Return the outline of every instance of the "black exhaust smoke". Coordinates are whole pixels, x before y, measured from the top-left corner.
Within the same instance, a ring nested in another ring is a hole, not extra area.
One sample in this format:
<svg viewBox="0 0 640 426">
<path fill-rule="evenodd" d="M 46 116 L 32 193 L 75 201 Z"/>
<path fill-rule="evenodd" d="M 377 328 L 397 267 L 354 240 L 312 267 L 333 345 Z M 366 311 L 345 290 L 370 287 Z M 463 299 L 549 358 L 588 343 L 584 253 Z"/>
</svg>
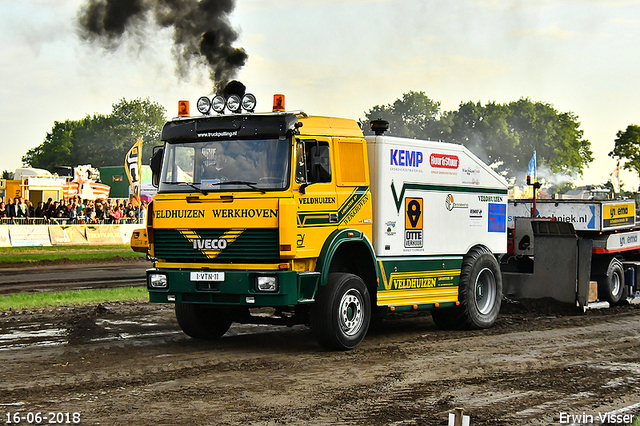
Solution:
<svg viewBox="0 0 640 426">
<path fill-rule="evenodd" d="M 78 17 L 82 37 L 86 40 L 100 43 L 107 48 L 116 48 L 126 37 L 143 37 L 144 30 L 152 24 L 173 30 L 174 51 L 179 75 L 185 78 L 191 65 L 200 63 L 207 66 L 215 89 L 223 88 L 245 63 L 248 57 L 244 49 L 231 46 L 238 39 L 238 34 L 231 26 L 227 16 L 233 11 L 235 5 L 234 0 L 88 0 L 81 8 Z M 139 43 L 146 42 L 140 38 Z"/>
</svg>

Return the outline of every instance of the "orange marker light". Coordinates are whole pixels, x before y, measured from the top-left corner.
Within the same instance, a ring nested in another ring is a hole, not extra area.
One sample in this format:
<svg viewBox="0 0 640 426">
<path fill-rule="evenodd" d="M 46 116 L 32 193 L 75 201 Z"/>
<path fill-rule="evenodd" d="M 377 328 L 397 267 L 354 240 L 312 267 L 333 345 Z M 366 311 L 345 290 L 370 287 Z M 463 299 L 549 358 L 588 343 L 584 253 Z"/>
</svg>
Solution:
<svg viewBox="0 0 640 426">
<path fill-rule="evenodd" d="M 285 96 L 281 94 L 276 94 L 274 95 L 273 104 L 273 112 L 280 111 L 285 111 Z"/>
<path fill-rule="evenodd" d="M 189 101 L 187 100 L 180 100 L 182 101 L 178 101 L 178 116 L 181 117 L 187 117 L 190 115 L 189 106 Z"/>
</svg>

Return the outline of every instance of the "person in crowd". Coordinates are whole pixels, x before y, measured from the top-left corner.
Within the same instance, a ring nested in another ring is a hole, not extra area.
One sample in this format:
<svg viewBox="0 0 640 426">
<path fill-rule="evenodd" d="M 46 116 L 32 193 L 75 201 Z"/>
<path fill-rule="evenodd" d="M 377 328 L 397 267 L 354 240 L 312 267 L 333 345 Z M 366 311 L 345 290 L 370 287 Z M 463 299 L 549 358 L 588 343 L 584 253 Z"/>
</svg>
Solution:
<svg viewBox="0 0 640 426">
<path fill-rule="evenodd" d="M 84 215 L 84 211 L 86 207 L 86 200 L 82 201 L 84 200 L 79 196 L 78 197 L 77 210 L 77 214 L 78 216 L 82 216 Z"/>
<path fill-rule="evenodd" d="M 86 223 L 90 224 L 94 224 L 97 223 L 96 216 L 95 218 L 95 213 L 92 207 L 86 207 L 85 210 L 85 214 L 84 214 L 86 218 Z"/>
<path fill-rule="evenodd" d="M 47 202 L 44 204 L 43 209 L 44 213 L 43 217 L 49 217 L 49 210 L 51 210 L 53 206 L 53 202 L 52 198 L 48 198 Z"/>
<path fill-rule="evenodd" d="M 0 201 L 0 219 L 5 219 L 7 216 L 7 211 L 5 203 L 2 201 Z"/>
<path fill-rule="evenodd" d="M 96 201 L 95 206 L 95 219 L 100 223 L 104 221 L 105 217 L 103 206 L 101 202 L 100 201 Z"/>
<path fill-rule="evenodd" d="M 126 223 L 136 223 L 136 219 L 135 212 L 134 210 L 129 210 L 128 214 L 126 216 Z"/>
<path fill-rule="evenodd" d="M 112 212 L 113 222 L 114 224 L 118 224 L 120 221 L 122 217 L 122 212 L 119 205 L 115 207 L 115 210 L 112 206 Z"/>
<path fill-rule="evenodd" d="M 46 212 L 46 216 L 49 220 L 56 217 L 57 215 L 57 210 L 59 210 L 59 203 L 58 201 L 54 201 L 47 210 Z"/>
<path fill-rule="evenodd" d="M 12 197 L 8 197 L 7 200 L 6 207 L 7 213 L 7 217 L 8 219 L 12 219 L 14 218 L 16 213 L 15 208 Z"/>
<path fill-rule="evenodd" d="M 139 223 L 143 223 L 144 224 L 146 220 L 148 203 L 146 201 L 142 201 L 139 211 L 138 220 L 139 218 Z"/>
<path fill-rule="evenodd" d="M 33 205 L 30 200 L 25 200 L 25 203 L 27 207 L 27 214 L 29 218 L 34 218 L 35 216 L 35 209 Z"/>
<path fill-rule="evenodd" d="M 68 206 L 67 211 L 67 217 L 72 221 L 70 222 L 75 223 L 77 218 L 77 203 L 75 198 L 73 198 Z"/>
<path fill-rule="evenodd" d="M 15 217 L 17 218 L 26 219 L 28 218 L 28 212 L 27 207 L 22 197 L 15 197 L 14 200 Z"/>
<path fill-rule="evenodd" d="M 33 217 L 41 219 L 46 217 L 45 216 L 44 203 L 39 201 L 34 211 L 34 213 Z"/>
</svg>

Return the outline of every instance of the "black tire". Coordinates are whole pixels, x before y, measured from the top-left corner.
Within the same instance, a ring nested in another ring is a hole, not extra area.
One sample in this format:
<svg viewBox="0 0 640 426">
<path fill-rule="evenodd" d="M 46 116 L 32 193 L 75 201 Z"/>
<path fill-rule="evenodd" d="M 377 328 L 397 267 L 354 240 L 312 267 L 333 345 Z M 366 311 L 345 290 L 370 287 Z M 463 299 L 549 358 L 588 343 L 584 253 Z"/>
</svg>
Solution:
<svg viewBox="0 0 640 426">
<path fill-rule="evenodd" d="M 349 350 L 355 348 L 364 338 L 369 327 L 371 316 L 371 302 L 368 290 L 361 278 L 352 274 L 340 273 L 329 274 L 327 285 L 319 288 L 316 295 L 315 302 L 310 311 L 309 324 L 314 335 L 319 344 L 327 348 L 341 350 Z"/>
<path fill-rule="evenodd" d="M 502 296 L 502 278 L 499 265 L 495 257 L 487 248 L 478 246 L 471 249 L 463 260 L 459 284 L 459 306 L 441 309 L 435 308 L 431 311 L 433 320 L 438 327 L 446 329 L 483 329 L 491 327 L 497 318 L 500 308 Z"/>
<path fill-rule="evenodd" d="M 621 261 L 614 257 L 609 260 L 608 264 L 605 262 L 601 267 L 600 272 L 596 277 L 598 284 L 598 296 L 600 300 L 608 301 L 612 306 L 621 303 L 619 302 L 625 301 L 628 294 L 628 290 L 625 284 L 623 266 Z M 606 271 L 603 267 L 606 266 Z"/>
<path fill-rule="evenodd" d="M 201 339 L 216 339 L 222 337 L 229 329 L 232 323 L 232 319 L 222 310 L 219 307 L 206 305 L 177 303 L 175 305 L 175 312 L 178 323 L 183 332 L 192 338 Z"/>
</svg>

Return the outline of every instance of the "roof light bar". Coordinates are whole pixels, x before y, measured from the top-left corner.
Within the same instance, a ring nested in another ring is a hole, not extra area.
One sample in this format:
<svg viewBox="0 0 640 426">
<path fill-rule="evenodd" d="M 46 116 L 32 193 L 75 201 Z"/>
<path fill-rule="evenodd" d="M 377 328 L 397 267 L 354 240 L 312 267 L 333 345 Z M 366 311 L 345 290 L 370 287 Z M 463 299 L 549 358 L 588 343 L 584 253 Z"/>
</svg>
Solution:
<svg viewBox="0 0 640 426">
<path fill-rule="evenodd" d="M 223 114 L 225 109 L 233 113 L 239 113 L 243 110 L 250 113 L 254 112 L 257 103 L 256 98 L 253 94 L 248 93 L 241 97 L 237 94 L 231 94 L 226 98 L 222 95 L 216 95 L 211 99 L 206 96 L 200 97 L 197 102 L 197 108 L 200 113 L 206 115 L 210 114 L 212 110 L 216 113 Z"/>
</svg>

